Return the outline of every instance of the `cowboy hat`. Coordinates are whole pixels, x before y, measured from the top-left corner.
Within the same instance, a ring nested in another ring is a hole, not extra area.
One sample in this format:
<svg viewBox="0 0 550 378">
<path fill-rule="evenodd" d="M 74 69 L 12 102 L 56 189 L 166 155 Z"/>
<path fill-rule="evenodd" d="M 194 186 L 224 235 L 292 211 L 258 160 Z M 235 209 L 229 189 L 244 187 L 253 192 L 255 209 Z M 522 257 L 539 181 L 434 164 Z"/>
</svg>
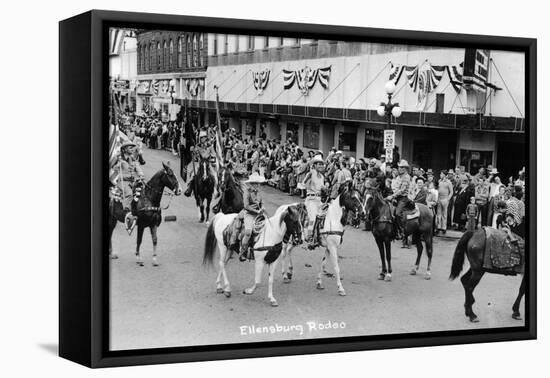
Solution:
<svg viewBox="0 0 550 378">
<path fill-rule="evenodd" d="M 136 147 L 136 144 L 135 143 L 128 140 L 124 142 L 123 142 L 120 147 L 121 148 L 132 147 Z"/>
<path fill-rule="evenodd" d="M 322 163 L 324 163 L 324 161 L 322 157 L 320 156 L 322 155 L 315 155 L 311 160 L 311 164 Z"/>
<path fill-rule="evenodd" d="M 260 184 L 265 182 L 266 181 L 265 177 L 261 176 L 258 172 L 253 172 L 245 182 L 246 183 L 255 183 Z"/>
<path fill-rule="evenodd" d="M 398 164 L 398 167 L 409 168 L 410 168 L 410 166 L 408 162 L 406 160 L 402 159 Z"/>
</svg>

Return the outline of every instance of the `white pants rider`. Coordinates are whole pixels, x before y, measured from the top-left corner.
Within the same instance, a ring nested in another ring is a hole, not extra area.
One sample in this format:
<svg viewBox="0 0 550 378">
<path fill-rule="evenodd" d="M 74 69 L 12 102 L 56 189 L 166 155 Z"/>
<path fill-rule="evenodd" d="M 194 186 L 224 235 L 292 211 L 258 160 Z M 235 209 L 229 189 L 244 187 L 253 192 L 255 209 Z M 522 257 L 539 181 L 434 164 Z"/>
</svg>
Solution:
<svg viewBox="0 0 550 378">
<path fill-rule="evenodd" d="M 320 211 L 322 204 L 320 196 L 310 196 L 308 195 L 304 201 L 306 208 L 308 216 L 307 237 L 308 238 L 312 236 L 314 224 L 316 218 Z"/>
</svg>

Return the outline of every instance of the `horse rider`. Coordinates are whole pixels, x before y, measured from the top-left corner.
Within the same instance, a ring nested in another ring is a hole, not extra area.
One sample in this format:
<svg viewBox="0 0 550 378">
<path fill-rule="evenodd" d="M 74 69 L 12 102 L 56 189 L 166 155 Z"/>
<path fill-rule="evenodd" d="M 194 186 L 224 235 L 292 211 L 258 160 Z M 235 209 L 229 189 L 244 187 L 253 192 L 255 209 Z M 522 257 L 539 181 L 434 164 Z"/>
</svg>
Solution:
<svg viewBox="0 0 550 378">
<path fill-rule="evenodd" d="M 125 141 L 120 147 L 119 163 L 115 164 L 113 168 L 118 174 L 122 182 L 122 186 L 124 187 L 124 182 L 129 182 L 131 187 L 127 190 L 131 191 L 144 180 L 144 175 L 140 165 L 139 158 L 135 150 L 136 144 L 130 141 Z M 124 222 L 129 233 L 133 230 L 137 221 L 137 214 L 133 214 L 129 211 L 127 206 L 124 206 L 124 211 L 128 210 Z M 124 204 L 125 194 L 125 190 L 123 187 L 122 189 L 115 185 L 117 189 L 113 189 L 112 193 L 113 193 L 112 199 L 116 201 L 118 200 Z"/>
<path fill-rule="evenodd" d="M 306 175 L 303 181 L 306 191 L 306 198 L 304 201 L 308 216 L 308 221 L 306 239 L 310 241 L 311 245 L 315 243 L 314 238 L 314 222 L 316 221 L 317 217 L 321 210 L 322 205 L 321 192 L 325 187 L 325 181 L 324 170 L 325 166 L 323 158 L 319 155 L 315 155 L 310 162 L 311 166 L 311 170 Z"/>
<path fill-rule="evenodd" d="M 234 224 L 234 228 L 231 236 L 229 246 L 235 246 L 238 237 L 241 243 L 240 246 L 240 261 L 244 261 L 248 258 L 249 243 L 253 230 L 256 218 L 264 213 L 263 203 L 259 187 L 260 184 L 264 183 L 267 180 L 257 172 L 253 172 L 245 182 L 244 182 L 246 190 L 243 197 L 244 203 L 244 208 L 237 216 Z"/>
<path fill-rule="evenodd" d="M 191 150 L 193 153 L 195 159 L 201 160 L 201 159 L 209 161 L 209 174 L 214 177 L 215 183 L 215 188 L 218 188 L 218 178 L 214 167 L 216 163 L 216 153 L 212 142 L 208 138 L 207 132 L 205 130 L 201 130 L 199 134 L 199 142 L 196 147 L 192 146 Z M 187 189 L 184 194 L 185 196 L 190 197 L 193 192 L 195 175 L 189 180 Z M 218 191 L 218 197 L 219 195 L 219 189 Z"/>
<path fill-rule="evenodd" d="M 395 211 L 395 224 L 397 231 L 397 240 L 402 239 L 403 235 L 403 228 L 404 226 L 402 217 L 404 209 L 410 202 L 408 196 L 411 185 L 411 178 L 408 172 L 409 172 L 410 166 L 406 160 L 401 160 L 398 164 L 398 175 L 395 179 L 395 188 L 394 193 L 386 198 L 388 201 L 397 200 L 397 205 Z"/>
</svg>

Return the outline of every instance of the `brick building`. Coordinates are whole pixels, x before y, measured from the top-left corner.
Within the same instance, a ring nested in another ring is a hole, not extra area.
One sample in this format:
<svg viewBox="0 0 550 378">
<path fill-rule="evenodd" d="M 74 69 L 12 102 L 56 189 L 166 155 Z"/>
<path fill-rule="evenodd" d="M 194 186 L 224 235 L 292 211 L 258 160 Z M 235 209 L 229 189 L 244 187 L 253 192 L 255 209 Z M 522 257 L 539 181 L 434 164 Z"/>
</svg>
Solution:
<svg viewBox="0 0 550 378">
<path fill-rule="evenodd" d="M 148 112 L 153 108 L 160 112 L 164 120 L 170 119 L 174 120 L 179 108 L 182 99 L 192 99 L 197 100 L 205 98 L 205 78 L 206 74 L 208 41 L 206 35 L 202 33 L 149 30 L 138 30 L 137 38 L 137 114 Z"/>
</svg>

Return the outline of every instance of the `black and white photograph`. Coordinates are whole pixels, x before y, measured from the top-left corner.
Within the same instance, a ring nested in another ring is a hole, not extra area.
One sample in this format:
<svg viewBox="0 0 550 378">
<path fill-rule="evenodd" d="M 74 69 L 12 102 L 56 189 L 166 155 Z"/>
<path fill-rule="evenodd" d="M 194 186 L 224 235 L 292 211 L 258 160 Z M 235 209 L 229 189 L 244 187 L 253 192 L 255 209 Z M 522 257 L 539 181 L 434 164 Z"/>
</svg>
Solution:
<svg viewBox="0 0 550 378">
<path fill-rule="evenodd" d="M 524 52 L 465 47 L 297 38 L 292 35 L 240 35 L 198 31 L 143 29 L 125 26 L 109 28 L 108 63 L 108 140 L 108 192 L 109 283 L 109 347 L 110 351 L 435 332 L 525 327 L 525 225 L 529 171 L 526 131 L 526 60 Z"/>
</svg>

